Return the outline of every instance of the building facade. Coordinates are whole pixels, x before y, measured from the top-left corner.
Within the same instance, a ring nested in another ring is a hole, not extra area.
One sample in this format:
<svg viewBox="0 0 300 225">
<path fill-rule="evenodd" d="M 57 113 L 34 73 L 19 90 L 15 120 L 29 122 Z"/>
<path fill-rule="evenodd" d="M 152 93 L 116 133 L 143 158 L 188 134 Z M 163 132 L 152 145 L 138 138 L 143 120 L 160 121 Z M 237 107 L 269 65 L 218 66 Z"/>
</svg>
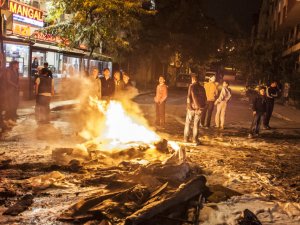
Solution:
<svg viewBox="0 0 300 225">
<path fill-rule="evenodd" d="M 3 31 L 4 51 L 6 62 L 6 67 L 13 60 L 19 61 L 20 87 L 20 95 L 25 99 L 31 99 L 34 95 L 34 81 L 37 74 L 37 68 L 47 62 L 52 72 L 55 83 L 55 90 L 58 94 L 62 82 L 68 78 L 86 76 L 88 65 L 91 67 L 96 67 L 100 70 L 105 67 L 112 68 L 112 64 L 107 57 L 107 61 L 93 59 L 89 62 L 88 58 L 89 52 L 84 48 L 72 49 L 59 47 L 62 41 L 59 37 L 44 34 L 38 30 L 46 26 L 44 22 L 46 16 L 46 12 L 49 11 L 49 1 L 43 0 L 7 0 L 6 10 L 2 10 L 5 21 L 5 25 Z"/>
<path fill-rule="evenodd" d="M 258 25 L 257 30 L 257 39 L 267 40 L 274 39 L 280 40 L 283 48 L 282 57 L 288 57 L 292 58 L 294 62 L 293 66 L 295 71 L 300 72 L 300 0 L 263 0 L 260 12 Z"/>
</svg>

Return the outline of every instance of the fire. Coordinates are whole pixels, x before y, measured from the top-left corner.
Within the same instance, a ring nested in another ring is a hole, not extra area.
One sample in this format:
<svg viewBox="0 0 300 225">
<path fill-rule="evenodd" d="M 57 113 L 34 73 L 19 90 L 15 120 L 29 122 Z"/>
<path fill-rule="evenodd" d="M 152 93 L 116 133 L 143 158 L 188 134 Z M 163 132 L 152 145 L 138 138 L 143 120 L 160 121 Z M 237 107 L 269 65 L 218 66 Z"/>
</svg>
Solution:
<svg viewBox="0 0 300 225">
<path fill-rule="evenodd" d="M 98 109 L 99 113 L 99 117 L 104 117 L 100 124 L 94 124 L 95 128 L 99 130 L 98 136 L 91 140 L 91 136 L 89 132 L 85 130 L 81 132 L 81 136 L 89 140 L 88 142 L 100 145 L 105 148 L 105 150 L 119 149 L 123 146 L 134 145 L 141 143 L 150 145 L 159 140 L 161 138 L 145 124 L 142 123 L 140 118 L 136 115 L 126 112 L 121 102 L 113 100 L 108 102 L 106 101 L 100 101 L 94 98 L 90 98 L 90 104 Z"/>
</svg>

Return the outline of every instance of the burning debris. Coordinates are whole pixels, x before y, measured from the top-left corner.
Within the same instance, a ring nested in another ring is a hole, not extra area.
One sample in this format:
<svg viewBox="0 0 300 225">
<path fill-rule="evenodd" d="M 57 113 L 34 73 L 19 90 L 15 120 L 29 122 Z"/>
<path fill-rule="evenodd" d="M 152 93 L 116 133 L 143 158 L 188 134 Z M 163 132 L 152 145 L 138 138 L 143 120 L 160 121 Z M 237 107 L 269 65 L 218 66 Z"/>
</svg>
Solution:
<svg viewBox="0 0 300 225">
<path fill-rule="evenodd" d="M 90 105 L 97 115 L 86 121 L 86 125 L 80 134 L 86 141 L 73 147 L 61 147 L 52 149 L 52 159 L 55 164 L 44 168 L 47 173 L 41 174 L 33 173 L 24 180 L 16 182 L 14 188 L 20 190 L 20 197 L 25 190 L 33 195 L 52 189 L 70 187 L 69 184 L 83 187 L 99 187 L 100 192 L 91 194 L 88 198 L 84 197 L 58 218 L 61 221 L 85 223 L 95 221 L 105 224 L 161 224 L 174 224 L 186 221 L 187 209 L 192 207 L 189 200 L 199 199 L 207 188 L 205 187 L 206 179 L 202 176 L 197 175 L 199 170 L 189 163 L 186 157 L 185 148 L 180 146 L 176 142 L 163 139 L 150 128 L 142 117 L 136 113 L 129 113 L 121 102 L 113 101 L 108 102 L 100 101 L 91 98 Z M 22 198 L 11 207 L 16 208 L 20 205 L 25 205 L 16 213 L 10 213 L 10 215 L 16 215 L 30 206 L 29 201 Z M 72 180 L 70 176 L 78 178 Z M 178 212 L 174 214 L 175 207 Z"/>
</svg>

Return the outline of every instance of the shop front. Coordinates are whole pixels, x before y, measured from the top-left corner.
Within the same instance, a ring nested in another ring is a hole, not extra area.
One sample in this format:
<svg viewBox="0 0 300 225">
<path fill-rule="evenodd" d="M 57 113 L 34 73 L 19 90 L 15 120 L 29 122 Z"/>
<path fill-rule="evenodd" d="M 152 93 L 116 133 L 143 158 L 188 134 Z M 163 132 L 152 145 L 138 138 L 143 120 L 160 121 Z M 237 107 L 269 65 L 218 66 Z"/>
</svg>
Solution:
<svg viewBox="0 0 300 225">
<path fill-rule="evenodd" d="M 55 86 L 55 93 L 58 94 L 63 87 L 62 83 L 70 78 L 78 78 L 90 73 L 87 70 L 89 62 L 86 58 L 87 52 L 83 50 L 75 49 L 66 49 L 58 47 L 61 42 L 60 38 L 38 32 L 43 26 L 44 11 L 22 3 L 12 0 L 10 0 L 8 10 L 13 14 L 13 24 L 10 31 L 7 32 L 4 42 L 4 47 L 6 59 L 6 66 L 8 66 L 11 61 L 16 60 L 19 62 L 20 74 L 20 95 L 25 99 L 30 99 L 34 98 L 34 85 L 37 74 L 38 68 L 43 66 L 47 62 L 52 73 Z M 103 68 L 107 67 L 111 69 L 111 62 L 107 62 L 98 60 L 90 60 L 90 68 L 97 67 L 101 72 Z"/>
</svg>

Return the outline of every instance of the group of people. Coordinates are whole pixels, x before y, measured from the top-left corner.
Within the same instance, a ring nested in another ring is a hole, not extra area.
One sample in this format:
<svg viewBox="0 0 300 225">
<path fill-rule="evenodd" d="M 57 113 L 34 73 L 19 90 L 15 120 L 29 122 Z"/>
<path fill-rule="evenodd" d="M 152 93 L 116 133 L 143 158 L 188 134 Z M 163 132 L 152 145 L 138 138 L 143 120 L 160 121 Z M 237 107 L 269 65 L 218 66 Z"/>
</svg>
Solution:
<svg viewBox="0 0 300 225">
<path fill-rule="evenodd" d="M 199 83 L 197 74 L 191 74 L 191 84 L 189 85 L 187 99 L 187 111 L 184 132 L 184 142 L 190 142 L 190 134 L 191 128 L 190 126 L 193 120 L 192 138 L 192 142 L 198 145 L 200 144 L 199 137 L 199 126 L 208 129 L 210 126 L 212 114 L 215 106 L 217 107 L 217 111 L 215 117 L 215 127 L 220 129 L 224 129 L 225 119 L 225 115 L 228 101 L 230 100 L 232 95 L 230 90 L 228 81 L 223 81 L 222 89 L 219 95 L 215 76 L 210 77 L 209 82 L 205 83 L 204 87 Z"/>
<path fill-rule="evenodd" d="M 266 87 L 263 86 L 259 87 L 259 94 L 253 98 L 252 105 L 253 116 L 253 120 L 251 125 L 249 137 L 250 138 L 258 136 L 260 131 L 261 123 L 263 124 L 263 128 L 268 130 L 271 129 L 270 125 L 269 125 L 272 115 L 274 107 L 275 99 L 279 97 L 280 97 L 279 94 L 280 90 L 279 89 L 276 81 L 272 81 L 274 82 L 271 82 L 270 86 Z"/>
<path fill-rule="evenodd" d="M 199 136 L 199 126 L 205 129 L 209 129 L 211 122 L 212 113 L 215 106 L 217 108 L 215 116 L 215 128 L 224 129 L 226 109 L 229 102 L 232 96 L 228 81 L 223 81 L 221 92 L 218 91 L 218 87 L 215 76 L 210 77 L 209 81 L 202 86 L 199 82 L 197 74 L 191 74 L 191 84 L 189 85 L 187 97 L 187 110 L 184 131 L 184 142 L 189 142 L 191 141 L 197 145 L 200 145 Z M 253 120 L 250 129 L 249 137 L 255 137 L 259 135 L 260 127 L 262 122 L 264 129 L 271 129 L 269 124 L 273 112 L 275 99 L 279 97 L 279 93 L 280 91 L 276 82 L 274 81 L 267 87 L 260 87 L 258 95 L 254 97 L 252 102 Z M 154 99 L 156 108 L 156 125 L 161 126 L 165 126 L 165 106 L 167 97 L 168 89 L 163 76 L 159 76 L 159 83 L 156 88 L 156 94 Z"/>
<path fill-rule="evenodd" d="M 92 74 L 88 78 L 90 81 L 91 86 L 91 90 L 90 94 L 93 96 L 98 97 L 98 99 L 107 100 L 120 97 L 122 95 L 123 91 L 128 90 L 128 88 L 133 86 L 131 81 L 127 73 L 125 72 L 116 71 L 113 76 L 112 78 L 111 76 L 111 72 L 109 68 L 107 68 L 103 69 L 102 74 L 104 76 L 99 77 L 99 71 L 96 67 L 92 69 Z"/>
<path fill-rule="evenodd" d="M 12 61 L 7 68 L 0 68 L 0 104 L 0 125 L 1 131 L 3 131 L 7 129 L 11 129 L 12 127 L 16 125 L 17 114 L 17 110 L 19 102 L 19 62 L 17 61 Z"/>
<path fill-rule="evenodd" d="M 187 110 L 185 126 L 184 131 L 184 141 L 189 143 L 190 139 L 190 127 L 193 120 L 192 141 L 198 145 L 200 143 L 198 135 L 199 126 L 208 129 L 210 126 L 212 114 L 215 106 L 217 107 L 217 111 L 215 117 L 215 127 L 220 129 L 224 129 L 225 115 L 227 104 L 231 97 L 231 91 L 229 88 L 229 83 L 226 81 L 223 82 L 222 90 L 219 94 L 215 76 L 210 77 L 209 82 L 204 84 L 204 87 L 199 83 L 197 74 L 191 74 L 191 84 L 189 85 L 187 99 Z M 168 88 L 165 83 L 165 79 L 163 76 L 159 76 L 159 83 L 156 88 L 156 94 L 154 98 L 156 109 L 156 125 L 161 126 L 165 126 L 165 106 L 168 92 Z"/>
</svg>

